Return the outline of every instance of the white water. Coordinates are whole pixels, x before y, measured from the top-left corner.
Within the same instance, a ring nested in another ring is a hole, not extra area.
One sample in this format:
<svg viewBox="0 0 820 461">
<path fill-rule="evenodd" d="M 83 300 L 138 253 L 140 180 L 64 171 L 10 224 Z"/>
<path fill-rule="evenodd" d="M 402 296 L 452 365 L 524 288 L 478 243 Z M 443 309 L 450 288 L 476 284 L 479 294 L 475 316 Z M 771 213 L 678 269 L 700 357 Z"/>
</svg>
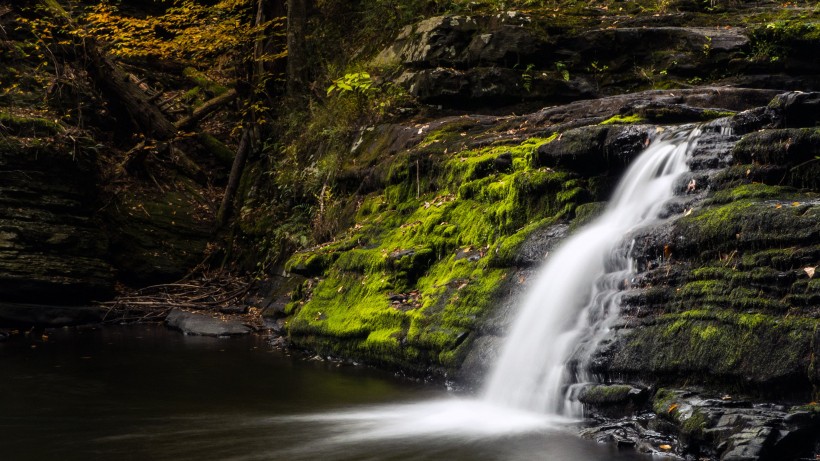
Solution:
<svg viewBox="0 0 820 461">
<path fill-rule="evenodd" d="M 686 161 L 696 141 L 700 130 L 685 130 L 659 136 L 629 167 L 602 216 L 565 241 L 550 257 L 534 282 L 514 323 L 486 387 L 483 400 L 505 406 L 544 413 L 580 416 L 579 411 L 565 396 L 567 385 L 589 380 L 584 365 L 618 316 L 620 287 L 627 285 L 632 273 L 631 259 L 622 246 L 623 236 L 657 221 L 659 212 L 665 203 L 673 197 L 673 182 L 688 170 Z M 574 368 L 568 365 L 572 358 L 580 364 Z"/>
<path fill-rule="evenodd" d="M 322 440 L 314 445 L 336 450 L 363 442 L 378 443 L 388 440 L 427 441 L 450 439 L 466 442 L 494 437 L 510 437 L 517 434 L 562 432 L 573 419 L 581 415 L 578 407 L 565 397 L 570 385 L 590 380 L 585 371 L 585 364 L 617 317 L 619 291 L 633 275 L 628 249 L 623 248 L 623 238 L 631 232 L 658 221 L 658 213 L 673 194 L 673 184 L 681 174 L 687 171 L 686 161 L 700 132 L 692 129 L 663 133 L 634 161 L 624 176 L 603 215 L 564 242 L 547 260 L 520 310 L 481 399 L 454 399 L 361 408 L 323 414 L 276 418 L 291 423 L 305 423 L 324 428 Z M 579 362 L 574 373 L 567 365 L 572 360 Z M 563 459 L 561 453 L 555 453 L 555 459 Z"/>
</svg>

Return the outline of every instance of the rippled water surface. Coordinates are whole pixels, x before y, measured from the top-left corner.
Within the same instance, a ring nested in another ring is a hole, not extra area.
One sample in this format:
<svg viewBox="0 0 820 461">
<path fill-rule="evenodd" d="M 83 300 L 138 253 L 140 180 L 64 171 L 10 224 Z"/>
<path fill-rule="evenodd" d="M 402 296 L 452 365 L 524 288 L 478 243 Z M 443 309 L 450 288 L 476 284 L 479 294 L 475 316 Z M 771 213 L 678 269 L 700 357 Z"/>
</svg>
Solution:
<svg viewBox="0 0 820 461">
<path fill-rule="evenodd" d="M 0 460 L 498 460 L 639 460 L 651 458 L 584 441 L 572 434 L 567 421 L 492 406 L 472 399 L 456 398 L 437 387 L 408 382 L 378 370 L 296 359 L 270 349 L 260 337 L 225 339 L 187 337 L 158 326 L 137 326 L 87 330 L 62 330 L 50 333 L 44 342 L 40 334 L 14 337 L 0 346 Z"/>
</svg>

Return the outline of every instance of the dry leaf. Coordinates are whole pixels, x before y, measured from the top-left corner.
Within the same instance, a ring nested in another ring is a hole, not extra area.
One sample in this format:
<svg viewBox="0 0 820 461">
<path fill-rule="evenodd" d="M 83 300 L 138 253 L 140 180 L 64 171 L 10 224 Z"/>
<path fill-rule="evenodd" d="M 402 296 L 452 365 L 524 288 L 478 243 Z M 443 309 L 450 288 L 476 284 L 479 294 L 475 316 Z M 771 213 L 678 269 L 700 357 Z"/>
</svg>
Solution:
<svg viewBox="0 0 820 461">
<path fill-rule="evenodd" d="M 660 449 L 665 451 L 669 451 L 673 448 L 669 445 L 667 444 L 663 444 L 659 446 Z"/>
<path fill-rule="evenodd" d="M 775 205 L 776 210 L 777 209 L 781 209 L 782 208 L 782 204 L 779 204 L 779 203 Z"/>
<path fill-rule="evenodd" d="M 680 406 L 676 403 L 675 403 L 671 405 L 670 406 L 668 409 L 668 413 L 672 413 Z"/>
<path fill-rule="evenodd" d="M 813 267 L 805 267 L 803 270 L 805 271 L 809 278 L 813 278 L 817 266 Z"/>
<path fill-rule="evenodd" d="M 794 201 L 796 202 L 792 202 L 792 206 L 795 207 L 800 205 L 800 202 Z"/>
</svg>

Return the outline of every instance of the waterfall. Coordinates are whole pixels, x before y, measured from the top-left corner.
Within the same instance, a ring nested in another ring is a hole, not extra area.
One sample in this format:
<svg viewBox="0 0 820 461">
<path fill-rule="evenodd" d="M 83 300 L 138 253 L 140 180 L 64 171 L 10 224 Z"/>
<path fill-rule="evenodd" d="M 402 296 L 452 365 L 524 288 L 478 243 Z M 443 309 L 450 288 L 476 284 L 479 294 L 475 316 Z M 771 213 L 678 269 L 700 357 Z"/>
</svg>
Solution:
<svg viewBox="0 0 820 461">
<path fill-rule="evenodd" d="M 531 286 L 512 326 L 499 358 L 491 372 L 483 396 L 485 402 L 532 411 L 578 417 L 579 409 L 567 397 L 570 385 L 592 380 L 586 370 L 588 361 L 618 316 L 620 292 L 632 277 L 633 270 L 629 251 L 623 250 L 623 239 L 629 233 L 658 221 L 662 206 L 674 196 L 673 185 L 679 176 L 688 171 L 687 160 L 696 143 L 700 130 L 690 128 L 661 133 L 629 167 L 602 215 L 569 238 L 551 254 Z"/>
<path fill-rule="evenodd" d="M 340 448 L 393 440 L 413 445 L 421 438 L 432 445 L 448 438 L 461 443 L 484 441 L 491 437 L 507 438 L 532 433 L 556 433 L 581 416 L 581 407 L 571 399 L 572 387 L 593 379 L 587 374 L 588 363 L 618 316 L 620 294 L 633 276 L 629 242 L 625 240 L 631 232 L 659 221 L 662 209 L 673 196 L 674 182 L 688 170 L 687 163 L 701 130 L 689 128 L 663 131 L 629 167 L 604 213 L 597 219 L 566 240 L 548 259 L 531 286 L 480 399 L 449 398 L 426 402 L 374 406 L 324 414 L 277 418 L 288 424 L 309 424 L 311 428 L 324 427 L 321 439 L 308 445 L 322 452 L 337 453 Z M 563 458 L 559 455 L 556 459 L 590 459 L 577 455 Z"/>
</svg>

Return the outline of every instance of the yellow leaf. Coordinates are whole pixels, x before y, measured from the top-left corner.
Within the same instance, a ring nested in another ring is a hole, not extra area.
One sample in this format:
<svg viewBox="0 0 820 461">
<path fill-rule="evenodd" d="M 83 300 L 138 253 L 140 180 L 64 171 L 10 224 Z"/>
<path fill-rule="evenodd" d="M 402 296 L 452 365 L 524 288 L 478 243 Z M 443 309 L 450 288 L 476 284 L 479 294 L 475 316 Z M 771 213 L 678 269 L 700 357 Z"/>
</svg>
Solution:
<svg viewBox="0 0 820 461">
<path fill-rule="evenodd" d="M 665 451 L 669 451 L 673 448 L 669 445 L 667 444 L 663 444 L 659 446 L 660 449 Z"/>
<path fill-rule="evenodd" d="M 671 405 L 670 406 L 668 409 L 668 413 L 672 413 L 680 406 L 676 403 L 675 403 Z"/>
<path fill-rule="evenodd" d="M 792 206 L 795 207 L 800 205 L 800 202 L 794 201 L 796 202 L 792 202 Z"/>
</svg>

